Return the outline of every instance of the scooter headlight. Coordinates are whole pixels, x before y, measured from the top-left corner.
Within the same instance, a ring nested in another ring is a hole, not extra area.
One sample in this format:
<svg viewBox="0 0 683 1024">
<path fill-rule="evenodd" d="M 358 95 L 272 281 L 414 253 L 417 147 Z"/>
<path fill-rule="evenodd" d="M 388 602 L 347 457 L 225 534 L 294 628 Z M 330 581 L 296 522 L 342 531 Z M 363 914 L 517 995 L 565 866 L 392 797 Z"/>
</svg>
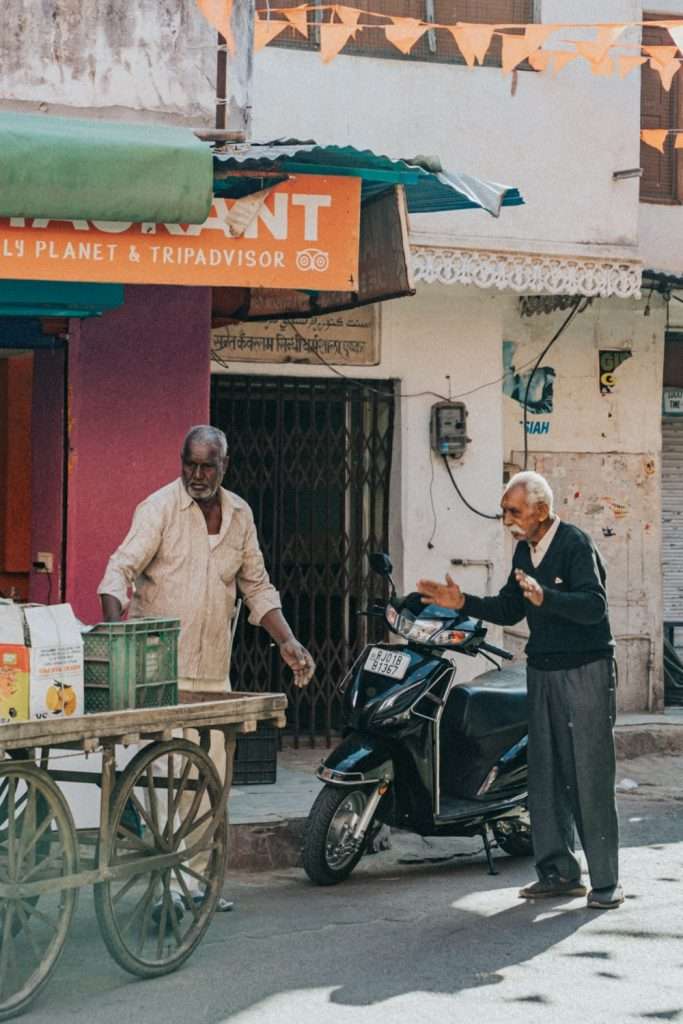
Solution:
<svg viewBox="0 0 683 1024">
<path fill-rule="evenodd" d="M 442 629 L 443 624 L 442 620 L 436 619 L 426 619 L 418 618 L 412 624 L 408 632 L 404 634 L 408 639 L 420 643 L 424 643 L 432 641 L 436 633 Z"/>
</svg>

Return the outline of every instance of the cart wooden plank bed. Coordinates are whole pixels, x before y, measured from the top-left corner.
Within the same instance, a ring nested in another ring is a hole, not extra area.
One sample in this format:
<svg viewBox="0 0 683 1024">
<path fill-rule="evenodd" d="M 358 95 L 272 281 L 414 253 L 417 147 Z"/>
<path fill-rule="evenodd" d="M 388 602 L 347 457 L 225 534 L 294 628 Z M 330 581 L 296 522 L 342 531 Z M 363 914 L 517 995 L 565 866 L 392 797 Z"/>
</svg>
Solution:
<svg viewBox="0 0 683 1024">
<path fill-rule="evenodd" d="M 98 923 L 109 952 L 123 968 L 141 977 L 154 977 L 176 970 L 197 947 L 210 923 L 222 887 L 227 857 L 227 799 L 230 780 L 221 781 L 208 755 L 211 731 L 220 730 L 227 745 L 237 732 L 253 732 L 259 721 L 284 726 L 285 695 L 233 693 L 191 704 L 100 713 L 67 720 L 33 721 L 0 726 L 0 1022 L 25 1010 L 47 982 L 62 953 L 81 887 L 93 884 Z M 100 788 L 99 829 L 77 830 L 59 782 L 90 782 Z M 102 753 L 102 766 L 95 771 L 68 771 L 69 752 Z M 116 769 L 117 747 L 141 746 L 122 772 Z M 189 740 L 183 730 L 196 730 Z"/>
</svg>

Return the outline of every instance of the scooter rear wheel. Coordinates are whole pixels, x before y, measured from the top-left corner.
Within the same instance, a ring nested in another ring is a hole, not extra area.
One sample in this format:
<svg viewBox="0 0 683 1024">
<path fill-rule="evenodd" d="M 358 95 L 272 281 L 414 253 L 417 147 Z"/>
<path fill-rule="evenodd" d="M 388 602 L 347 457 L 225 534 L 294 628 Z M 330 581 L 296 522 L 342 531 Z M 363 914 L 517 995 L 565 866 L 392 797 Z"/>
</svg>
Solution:
<svg viewBox="0 0 683 1024">
<path fill-rule="evenodd" d="M 354 827 L 365 809 L 369 794 L 363 787 L 355 789 L 326 786 L 319 794 L 309 814 L 303 849 L 303 866 L 310 879 L 318 885 L 333 885 L 346 879 L 351 873 L 362 856 L 365 849 L 365 839 L 358 848 L 350 842 Z"/>
</svg>

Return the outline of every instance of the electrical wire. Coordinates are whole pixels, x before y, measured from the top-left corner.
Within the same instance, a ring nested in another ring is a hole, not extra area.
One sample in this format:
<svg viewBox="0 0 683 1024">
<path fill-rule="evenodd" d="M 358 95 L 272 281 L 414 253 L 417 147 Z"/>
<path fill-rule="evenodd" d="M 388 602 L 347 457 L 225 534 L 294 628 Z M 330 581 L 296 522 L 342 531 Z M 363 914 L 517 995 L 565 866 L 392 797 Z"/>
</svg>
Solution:
<svg viewBox="0 0 683 1024">
<path fill-rule="evenodd" d="M 528 460 L 528 400 L 531 384 L 543 358 L 569 325 L 571 321 L 579 311 L 579 307 L 583 304 L 582 313 L 587 305 L 582 297 L 577 297 L 576 301 L 560 327 L 538 356 L 527 379 L 523 403 L 523 420 L 524 454 L 523 470 L 527 470 Z"/>
<path fill-rule="evenodd" d="M 487 388 L 500 384 L 505 380 L 506 374 L 503 374 L 493 379 L 462 392 L 448 396 L 429 390 L 412 393 L 400 393 L 395 396 L 399 398 L 411 398 L 427 396 L 431 396 L 443 401 L 455 401 L 469 396 Z M 334 374 L 350 383 L 355 385 L 362 389 L 384 395 L 386 393 L 359 379 L 350 377 L 331 364 L 318 352 L 314 350 L 314 354 L 322 364 Z M 535 362 L 537 357 L 534 356 L 524 363 L 520 364 L 519 370 L 524 370 Z M 228 364 L 212 355 L 212 359 L 226 368 L 230 368 Z"/>
<path fill-rule="evenodd" d="M 431 390 L 427 390 L 411 393 L 400 392 L 394 397 L 407 399 L 418 397 L 430 396 L 442 401 L 455 401 L 469 396 L 487 388 L 500 384 L 505 380 L 507 374 L 503 373 L 495 378 L 457 394 L 448 396 Z M 317 350 L 313 349 L 312 353 L 325 368 L 338 377 L 363 390 L 386 396 L 386 392 L 369 384 L 358 378 L 352 378 L 327 361 Z M 230 362 L 219 355 L 217 351 L 212 350 L 210 360 L 228 371 L 232 368 Z M 537 357 L 533 356 L 529 360 L 519 365 L 518 370 L 521 371 L 531 366 L 537 361 Z M 289 325 L 300 340 L 305 340 L 304 337 L 291 320 Z"/>
<path fill-rule="evenodd" d="M 430 502 L 433 516 L 433 526 L 431 534 L 427 543 L 427 548 L 431 550 L 434 547 L 433 542 L 437 529 L 438 524 L 438 520 L 436 508 L 434 500 L 433 490 L 434 480 L 434 459 L 430 456 L 431 474 L 430 478 L 429 493 Z"/>
<path fill-rule="evenodd" d="M 482 512 L 469 503 L 460 489 L 454 477 L 446 455 L 442 455 L 442 457 L 452 484 L 456 492 L 463 503 L 471 512 L 483 518 L 491 520 L 500 520 L 503 516 L 499 513 L 493 515 Z"/>
</svg>

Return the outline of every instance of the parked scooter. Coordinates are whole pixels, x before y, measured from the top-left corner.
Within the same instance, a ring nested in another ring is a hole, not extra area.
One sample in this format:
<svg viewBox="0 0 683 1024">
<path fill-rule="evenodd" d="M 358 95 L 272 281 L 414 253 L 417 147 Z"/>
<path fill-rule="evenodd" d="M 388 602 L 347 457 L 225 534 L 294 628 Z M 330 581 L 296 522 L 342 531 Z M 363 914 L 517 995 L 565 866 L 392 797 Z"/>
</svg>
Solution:
<svg viewBox="0 0 683 1024">
<path fill-rule="evenodd" d="M 317 775 L 325 784 L 309 813 L 302 859 L 308 876 L 319 885 L 333 885 L 347 878 L 384 825 L 412 831 L 422 836 L 482 836 L 490 873 L 495 874 L 489 831 L 502 850 L 513 857 L 531 855 L 532 847 L 527 806 L 527 712 L 525 684 L 515 674 L 511 683 L 455 685 L 456 665 L 450 651 L 473 657 L 481 653 L 511 660 L 511 654 L 486 642 L 482 623 L 440 606 L 423 604 L 419 594 L 398 597 L 391 579 L 392 565 L 386 554 L 372 554 L 370 567 L 387 578 L 392 589 L 388 604 L 373 607 L 369 613 L 383 615 L 390 630 L 407 641 L 404 645 L 378 643 L 366 647 L 341 684 L 345 724 L 342 742 L 323 760 Z M 486 675 L 504 677 L 504 671 Z"/>
</svg>

